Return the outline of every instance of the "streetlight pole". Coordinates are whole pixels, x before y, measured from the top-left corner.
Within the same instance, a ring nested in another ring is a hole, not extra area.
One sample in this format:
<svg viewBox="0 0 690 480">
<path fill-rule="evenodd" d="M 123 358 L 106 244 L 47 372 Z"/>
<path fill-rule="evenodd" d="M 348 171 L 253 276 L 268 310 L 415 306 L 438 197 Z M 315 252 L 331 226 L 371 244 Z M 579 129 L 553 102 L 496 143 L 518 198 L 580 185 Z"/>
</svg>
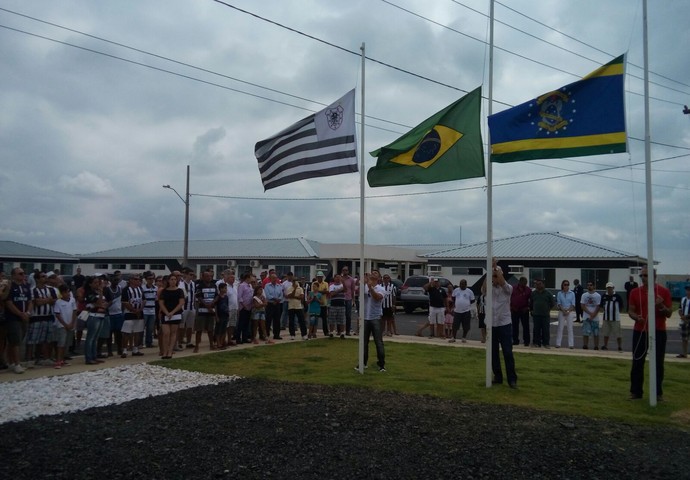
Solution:
<svg viewBox="0 0 690 480">
<path fill-rule="evenodd" d="M 188 266 L 188 257 L 189 235 L 189 203 L 190 195 L 189 191 L 190 185 L 190 167 L 191 166 L 187 165 L 186 176 L 186 193 L 184 199 L 174 188 L 169 185 L 164 185 L 161 187 L 172 190 L 183 202 L 185 206 L 185 215 L 184 236 L 183 259 L 183 265 L 184 267 Z"/>
</svg>

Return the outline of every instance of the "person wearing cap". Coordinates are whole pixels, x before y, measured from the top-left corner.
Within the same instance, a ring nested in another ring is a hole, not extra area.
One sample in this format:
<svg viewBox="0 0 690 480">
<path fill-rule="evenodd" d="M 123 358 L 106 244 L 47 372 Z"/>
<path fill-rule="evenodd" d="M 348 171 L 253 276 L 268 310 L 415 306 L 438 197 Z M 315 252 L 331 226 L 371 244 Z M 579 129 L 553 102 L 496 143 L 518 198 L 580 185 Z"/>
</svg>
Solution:
<svg viewBox="0 0 690 480">
<path fill-rule="evenodd" d="M 594 350 L 599 350 L 599 312 L 601 304 L 601 296 L 595 289 L 593 281 L 587 281 L 587 292 L 584 292 L 580 300 L 582 310 L 583 326 L 582 324 L 583 340 L 583 349 L 588 349 L 589 339 L 590 334 L 593 338 Z"/>
<path fill-rule="evenodd" d="M 633 332 L 633 357 L 630 378 L 630 399 L 634 400 L 643 398 L 644 371 L 648 347 L 648 301 L 647 297 L 648 285 L 648 269 L 646 265 L 641 269 L 640 276 L 642 285 L 631 292 L 628 312 L 631 319 L 635 321 Z M 666 320 L 672 313 L 671 307 L 672 303 L 670 291 L 666 288 L 656 283 L 656 272 L 654 272 L 653 283 L 655 312 L 656 378 L 657 399 L 663 402 L 664 361 L 667 341 Z"/>
<path fill-rule="evenodd" d="M 685 288 L 686 296 L 681 299 L 679 311 L 680 320 L 681 338 L 682 349 L 681 353 L 677 355 L 677 358 L 687 358 L 688 354 L 688 342 L 690 335 L 690 285 L 686 285 Z"/>
<path fill-rule="evenodd" d="M 602 332 L 603 338 L 603 343 L 602 350 L 608 350 L 608 344 L 610 336 L 615 336 L 617 343 L 619 352 L 622 352 L 622 341 L 621 330 L 620 313 L 622 306 L 622 297 L 614 291 L 615 285 L 611 282 L 606 283 L 606 293 L 602 296 L 600 310 L 603 314 Z"/>
<path fill-rule="evenodd" d="M 329 337 L 328 314 L 328 301 L 329 285 L 324 279 L 324 275 L 323 271 L 317 271 L 316 277 L 316 281 L 312 283 L 311 291 L 315 293 L 321 293 L 320 301 L 322 325 L 324 336 Z"/>
</svg>

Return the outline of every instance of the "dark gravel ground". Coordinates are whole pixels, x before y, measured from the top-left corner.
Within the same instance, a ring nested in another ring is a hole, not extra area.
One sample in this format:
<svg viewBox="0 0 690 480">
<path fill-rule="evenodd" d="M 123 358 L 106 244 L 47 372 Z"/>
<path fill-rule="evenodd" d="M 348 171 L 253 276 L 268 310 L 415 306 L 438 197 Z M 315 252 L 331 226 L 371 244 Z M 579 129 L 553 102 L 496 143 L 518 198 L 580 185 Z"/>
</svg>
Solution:
<svg viewBox="0 0 690 480">
<path fill-rule="evenodd" d="M 348 388 L 304 385 L 246 379 L 217 386 L 207 386 L 118 405 L 0 425 L 0 479 L 139 479 L 286 478 L 297 479 L 364 478 L 526 478 L 611 479 L 690 478 L 690 433 L 670 428 L 645 427 L 545 413 L 516 407 L 472 405 L 434 398 Z"/>
</svg>

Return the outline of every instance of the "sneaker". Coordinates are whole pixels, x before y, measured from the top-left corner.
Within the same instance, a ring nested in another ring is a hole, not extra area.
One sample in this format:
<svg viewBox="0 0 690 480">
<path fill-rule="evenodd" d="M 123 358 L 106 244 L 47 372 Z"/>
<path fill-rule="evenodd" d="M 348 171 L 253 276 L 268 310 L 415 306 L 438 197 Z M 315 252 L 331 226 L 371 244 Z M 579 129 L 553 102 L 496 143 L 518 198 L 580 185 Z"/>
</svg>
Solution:
<svg viewBox="0 0 690 480">
<path fill-rule="evenodd" d="M 384 367 L 380 367 L 379 370 L 379 372 L 384 373 L 386 372 L 386 369 Z"/>
<path fill-rule="evenodd" d="M 683 354 L 679 354 L 675 357 L 678 358 L 687 358 L 687 355 Z"/>
<path fill-rule="evenodd" d="M 345 339 L 345 335 L 341 333 L 340 336 L 341 339 Z"/>
<path fill-rule="evenodd" d="M 587 345 L 583 345 L 582 349 L 583 348 L 585 350 L 589 349 L 588 348 L 588 346 Z"/>
<path fill-rule="evenodd" d="M 461 341 L 461 343 L 466 343 L 467 342 L 465 338 L 464 337 Z"/>
<path fill-rule="evenodd" d="M 307 340 L 310 338 L 307 336 L 302 336 L 302 340 L 306 341 Z"/>
<path fill-rule="evenodd" d="M 125 349 L 120 356 L 122 358 L 127 358 L 128 354 L 126 349 Z"/>
<path fill-rule="evenodd" d="M 21 374 L 25 372 L 27 370 L 19 364 L 14 364 L 16 365 L 11 366 L 11 370 L 16 374 Z"/>
<path fill-rule="evenodd" d="M 602 346 L 601 349 L 602 351 L 606 351 L 608 350 L 607 346 Z"/>
<path fill-rule="evenodd" d="M 136 351 L 132 353 L 132 356 L 144 356 L 144 353 L 143 353 L 139 351 Z"/>
<path fill-rule="evenodd" d="M 289 339 L 294 341 L 295 340 L 295 336 L 293 335 L 292 335 L 289 337 L 291 338 Z"/>
<path fill-rule="evenodd" d="M 594 350 L 599 350 L 599 348 L 600 347 L 596 346 L 595 345 Z"/>
<path fill-rule="evenodd" d="M 52 360 L 48 359 L 44 359 L 37 362 L 38 365 L 43 366 L 54 366 L 55 361 L 54 363 Z"/>
<path fill-rule="evenodd" d="M 450 343 L 456 343 L 456 339 L 454 338 L 452 338 L 447 341 Z"/>
<path fill-rule="evenodd" d="M 334 336 L 334 334 L 333 333 L 329 333 L 329 338 L 333 338 Z"/>
<path fill-rule="evenodd" d="M 173 351 L 177 352 L 184 351 L 184 347 L 180 346 L 182 345 L 178 345 L 173 348 Z"/>
<path fill-rule="evenodd" d="M 354 369 L 354 370 L 359 371 L 359 366 L 355 366 Z M 364 369 L 368 369 L 368 365 L 366 365 L 365 364 Z"/>
<path fill-rule="evenodd" d="M 62 362 L 55 362 L 54 367 L 54 369 L 61 369 L 62 367 Z"/>
</svg>

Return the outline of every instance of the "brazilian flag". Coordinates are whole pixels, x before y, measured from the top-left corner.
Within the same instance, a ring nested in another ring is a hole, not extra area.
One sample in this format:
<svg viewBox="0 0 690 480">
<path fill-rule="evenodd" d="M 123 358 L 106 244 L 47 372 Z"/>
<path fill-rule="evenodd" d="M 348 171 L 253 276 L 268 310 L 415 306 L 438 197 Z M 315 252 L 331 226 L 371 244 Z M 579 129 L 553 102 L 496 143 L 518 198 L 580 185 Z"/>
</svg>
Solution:
<svg viewBox="0 0 690 480">
<path fill-rule="evenodd" d="M 483 177 L 485 174 L 482 141 L 480 127 L 481 86 L 429 118 L 395 141 L 371 153 L 377 160 L 377 164 L 367 172 L 368 184 L 373 187 L 413 184 L 428 184 L 468 178 Z"/>
</svg>

